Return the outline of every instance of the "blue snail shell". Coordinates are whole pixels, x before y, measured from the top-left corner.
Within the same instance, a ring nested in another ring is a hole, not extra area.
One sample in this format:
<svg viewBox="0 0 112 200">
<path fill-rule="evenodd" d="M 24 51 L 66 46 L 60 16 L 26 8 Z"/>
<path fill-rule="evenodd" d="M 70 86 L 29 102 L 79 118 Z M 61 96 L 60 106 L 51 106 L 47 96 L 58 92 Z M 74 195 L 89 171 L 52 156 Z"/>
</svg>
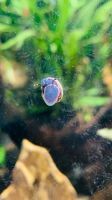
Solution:
<svg viewBox="0 0 112 200">
<path fill-rule="evenodd" d="M 48 78 L 43 79 L 41 82 L 42 96 L 44 101 L 48 106 L 52 106 L 61 100 L 63 96 L 63 89 L 59 81 L 56 79 L 52 77 L 48 77 Z"/>
</svg>

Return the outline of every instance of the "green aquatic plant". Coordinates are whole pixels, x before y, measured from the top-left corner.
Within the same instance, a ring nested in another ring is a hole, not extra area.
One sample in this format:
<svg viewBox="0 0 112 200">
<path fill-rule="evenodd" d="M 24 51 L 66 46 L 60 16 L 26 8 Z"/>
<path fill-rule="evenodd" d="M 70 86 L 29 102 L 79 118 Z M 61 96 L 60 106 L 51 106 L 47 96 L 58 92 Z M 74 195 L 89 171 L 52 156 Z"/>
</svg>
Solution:
<svg viewBox="0 0 112 200">
<path fill-rule="evenodd" d="M 112 30 L 112 2 L 108 0 L 106 1 L 102 0 L 98 1 L 96 0 L 92 1 L 86 0 L 42 0 L 2 0 L 0 3 L 0 51 L 1 61 L 7 60 L 13 68 L 13 61 L 17 63 L 25 69 L 27 73 L 28 80 L 26 84 L 23 84 L 23 89 L 19 88 L 14 89 L 9 87 L 10 92 L 6 92 L 5 96 L 8 101 L 12 101 L 25 109 L 27 113 L 38 113 L 43 112 L 48 108 L 44 105 L 40 96 L 40 91 L 39 86 L 35 87 L 43 77 L 52 76 L 60 79 L 64 89 L 64 94 L 63 103 L 69 103 L 73 109 L 78 110 L 82 109 L 82 107 L 98 107 L 103 105 L 108 102 L 108 95 L 103 95 L 102 92 L 103 88 L 102 77 L 102 70 L 105 64 L 109 62 L 112 50 L 111 46 L 112 40 L 111 36 Z M 93 94 L 89 94 L 88 91 L 92 88 L 98 91 Z"/>
<path fill-rule="evenodd" d="M 3 167 L 5 165 L 6 157 L 6 151 L 4 147 L 0 145 L 0 167 Z"/>
</svg>

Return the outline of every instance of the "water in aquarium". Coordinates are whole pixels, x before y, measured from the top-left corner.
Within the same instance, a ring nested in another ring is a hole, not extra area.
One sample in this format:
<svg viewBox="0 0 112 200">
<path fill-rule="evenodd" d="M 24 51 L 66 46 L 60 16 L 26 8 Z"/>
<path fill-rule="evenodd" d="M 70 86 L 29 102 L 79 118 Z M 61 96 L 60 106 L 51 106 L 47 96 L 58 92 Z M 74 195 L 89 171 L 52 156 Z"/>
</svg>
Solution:
<svg viewBox="0 0 112 200">
<path fill-rule="evenodd" d="M 56 199 L 65 200 L 112 200 L 112 0 L 96 0 L 92 1 L 86 0 L 6 0 L 0 0 L 0 195 L 0 200 L 38 200 L 58 200 Z M 48 166 L 44 164 L 46 157 L 40 160 L 43 151 L 47 152 L 51 160 L 55 164 L 49 164 L 49 175 L 44 176 Z M 71 190 L 67 192 L 63 182 L 63 193 L 61 196 L 61 175 L 67 179 L 69 185 L 67 188 L 71 187 L 74 195 L 71 198 Z M 39 156 L 35 156 L 36 147 L 40 152 Z M 62 174 L 58 177 L 56 169 Z M 38 173 L 42 173 L 42 179 L 40 179 Z M 63 196 L 66 191 L 68 196 Z M 24 160 L 28 155 L 28 161 Z M 10 193 L 14 189 L 12 197 Z M 55 170 L 53 166 L 57 166 Z M 38 163 L 37 168 L 35 163 Z"/>
</svg>

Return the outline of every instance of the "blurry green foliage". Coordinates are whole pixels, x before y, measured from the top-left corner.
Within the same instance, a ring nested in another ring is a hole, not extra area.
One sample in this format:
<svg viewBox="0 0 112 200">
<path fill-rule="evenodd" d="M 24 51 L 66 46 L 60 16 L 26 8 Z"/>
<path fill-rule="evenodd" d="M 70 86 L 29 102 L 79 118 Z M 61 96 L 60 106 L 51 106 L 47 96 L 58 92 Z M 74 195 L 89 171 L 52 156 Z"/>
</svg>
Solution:
<svg viewBox="0 0 112 200">
<path fill-rule="evenodd" d="M 104 138 L 112 141 L 112 129 L 104 128 L 105 129 L 101 129 L 97 131 L 97 135 L 98 135 Z"/>
<path fill-rule="evenodd" d="M 108 102 L 108 97 L 102 96 L 102 77 L 101 73 L 103 68 L 109 61 L 112 51 L 112 0 L 95 0 L 93 1 L 85 0 L 20 0 L 0 0 L 0 51 L 1 61 L 4 57 L 12 66 L 12 61 L 17 62 L 24 67 L 27 72 L 28 78 L 27 86 L 24 85 L 23 89 L 12 89 L 5 94 L 7 99 L 15 98 L 19 105 L 26 107 L 27 112 L 42 112 L 47 109 L 53 109 L 51 108 L 47 108 L 40 97 L 40 91 L 39 87 L 35 88 L 35 83 L 40 83 L 41 78 L 48 76 L 53 76 L 59 78 L 63 85 L 64 91 L 64 97 L 63 102 L 69 102 L 70 105 L 77 110 L 82 108 L 83 106 L 88 107 L 93 107 L 100 106 Z M 89 92 L 92 87 L 93 93 Z M 10 92 L 15 93 L 12 96 Z"/>
<path fill-rule="evenodd" d="M 4 147 L 2 146 L 0 146 L 0 167 L 4 166 L 5 164 L 6 155 L 6 151 Z"/>
</svg>

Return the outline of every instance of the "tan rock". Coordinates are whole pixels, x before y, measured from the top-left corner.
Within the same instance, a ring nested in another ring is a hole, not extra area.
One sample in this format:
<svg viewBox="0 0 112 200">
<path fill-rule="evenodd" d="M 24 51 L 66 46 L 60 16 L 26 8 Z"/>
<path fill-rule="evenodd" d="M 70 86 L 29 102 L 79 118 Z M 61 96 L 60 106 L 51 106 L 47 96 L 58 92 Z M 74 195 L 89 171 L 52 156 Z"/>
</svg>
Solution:
<svg viewBox="0 0 112 200">
<path fill-rule="evenodd" d="M 5 190 L 3 192 L 0 197 L 0 200 L 76 200 L 77 196 L 76 192 L 67 178 L 58 170 L 53 161 L 50 155 L 46 149 L 32 144 L 28 141 L 24 139 L 21 152 L 18 160 L 13 171 L 13 180 L 10 186 Z"/>
</svg>

